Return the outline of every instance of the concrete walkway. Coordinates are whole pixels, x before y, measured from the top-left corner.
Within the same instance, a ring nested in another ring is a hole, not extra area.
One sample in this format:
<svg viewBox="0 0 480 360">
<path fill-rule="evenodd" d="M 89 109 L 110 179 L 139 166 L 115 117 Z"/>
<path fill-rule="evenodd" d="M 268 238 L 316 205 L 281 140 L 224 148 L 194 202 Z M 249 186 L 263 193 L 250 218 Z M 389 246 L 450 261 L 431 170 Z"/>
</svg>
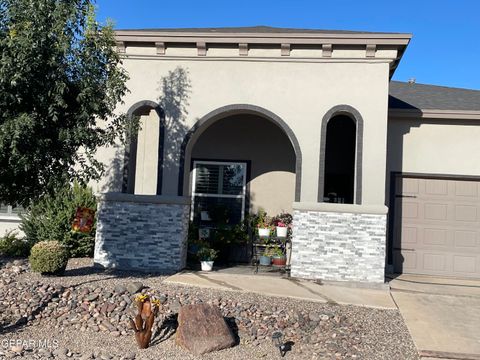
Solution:
<svg viewBox="0 0 480 360">
<path fill-rule="evenodd" d="M 203 272 L 185 271 L 166 278 L 166 282 L 217 289 L 250 292 L 271 296 L 287 297 L 324 303 L 334 303 L 348 305 L 353 305 L 389 309 L 396 309 L 396 306 L 391 297 L 388 288 L 376 289 L 327 285 L 321 285 L 314 282 L 282 277 L 258 275 L 243 275 L 218 272 Z"/>
<path fill-rule="evenodd" d="M 424 276 L 403 275 L 390 282 L 391 292 L 400 310 L 420 355 L 425 359 L 441 358 L 446 359 L 480 359 L 480 281 L 435 278 Z"/>
</svg>

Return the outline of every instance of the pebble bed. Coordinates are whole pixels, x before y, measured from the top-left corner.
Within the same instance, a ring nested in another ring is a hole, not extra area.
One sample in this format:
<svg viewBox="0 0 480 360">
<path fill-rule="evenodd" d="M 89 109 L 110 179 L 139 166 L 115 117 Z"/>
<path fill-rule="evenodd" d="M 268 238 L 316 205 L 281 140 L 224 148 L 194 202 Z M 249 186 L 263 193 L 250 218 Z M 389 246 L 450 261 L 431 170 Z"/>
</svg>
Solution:
<svg viewBox="0 0 480 360">
<path fill-rule="evenodd" d="M 64 277 L 45 277 L 31 273 L 25 261 L 0 259 L 0 358 L 67 359 L 195 359 L 197 358 L 175 345 L 174 338 L 177 312 L 182 305 L 205 302 L 219 307 L 238 339 L 238 345 L 232 348 L 203 356 L 202 359 L 279 359 L 279 353 L 272 343 L 271 336 L 274 331 L 281 331 L 285 342 L 292 346 L 285 359 L 418 359 L 417 353 L 398 310 L 387 310 L 319 303 L 282 298 L 275 298 L 242 292 L 214 290 L 163 283 L 165 277 L 122 273 L 92 272 L 90 259 L 72 259 Z M 129 321 L 135 311 L 134 295 L 139 292 L 147 293 L 160 299 L 162 306 L 156 325 L 151 348 L 137 351 Z M 16 344 L 20 339 L 24 344 Z"/>
</svg>

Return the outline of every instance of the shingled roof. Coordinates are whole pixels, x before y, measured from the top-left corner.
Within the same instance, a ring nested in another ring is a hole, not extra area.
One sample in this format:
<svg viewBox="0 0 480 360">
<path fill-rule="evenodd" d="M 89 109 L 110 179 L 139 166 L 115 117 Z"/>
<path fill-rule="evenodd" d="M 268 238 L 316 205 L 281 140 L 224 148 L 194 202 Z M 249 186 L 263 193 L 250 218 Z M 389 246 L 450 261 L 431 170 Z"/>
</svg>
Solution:
<svg viewBox="0 0 480 360">
<path fill-rule="evenodd" d="M 480 90 L 472 90 L 468 89 L 447 87 L 405 82 L 391 81 L 389 93 L 389 109 L 414 110 L 424 110 L 429 109 L 444 110 L 480 111 Z"/>
</svg>

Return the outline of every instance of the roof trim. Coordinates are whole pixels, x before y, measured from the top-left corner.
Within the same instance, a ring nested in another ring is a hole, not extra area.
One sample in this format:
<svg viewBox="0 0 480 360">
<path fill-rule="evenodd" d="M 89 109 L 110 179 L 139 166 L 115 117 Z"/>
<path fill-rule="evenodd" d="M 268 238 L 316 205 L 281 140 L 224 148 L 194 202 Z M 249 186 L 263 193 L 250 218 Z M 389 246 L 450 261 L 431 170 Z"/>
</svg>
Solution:
<svg viewBox="0 0 480 360">
<path fill-rule="evenodd" d="M 169 31 L 168 29 L 154 30 L 116 30 L 115 35 L 120 36 L 162 37 L 163 36 L 185 38 L 191 37 L 198 38 L 237 38 L 241 37 L 246 38 L 289 38 L 293 39 L 298 38 L 309 39 L 307 38 L 316 39 L 320 38 L 331 39 L 392 39 L 400 39 L 408 42 L 412 38 L 412 34 L 408 33 L 377 33 L 349 32 L 345 33 L 332 31 L 333 32 L 290 32 L 286 31 L 272 32 L 247 32 L 237 31 L 235 32 L 218 30 L 214 32 L 204 31 Z"/>
<path fill-rule="evenodd" d="M 470 120 L 480 120 L 480 111 L 451 110 L 425 109 L 399 109 L 391 108 L 388 112 L 388 118 L 415 118 L 438 119 L 447 119 Z"/>
<path fill-rule="evenodd" d="M 374 58 L 375 50 L 380 46 L 392 46 L 397 47 L 397 56 L 392 61 L 390 67 L 390 78 L 391 78 L 411 39 L 413 34 L 402 33 L 345 32 L 325 30 L 289 29 L 262 27 L 247 28 L 192 29 L 170 29 L 149 29 L 115 30 L 115 36 L 120 52 L 124 52 L 125 43 L 154 43 L 157 47 L 157 54 L 165 54 L 164 48 L 166 43 L 180 43 L 201 44 L 238 44 L 244 47 L 250 44 L 258 44 L 277 45 L 281 48 L 292 45 L 316 45 L 324 47 L 339 45 L 358 45 L 366 47 L 367 59 Z M 199 55 L 204 55 L 204 51 L 199 51 Z"/>
</svg>

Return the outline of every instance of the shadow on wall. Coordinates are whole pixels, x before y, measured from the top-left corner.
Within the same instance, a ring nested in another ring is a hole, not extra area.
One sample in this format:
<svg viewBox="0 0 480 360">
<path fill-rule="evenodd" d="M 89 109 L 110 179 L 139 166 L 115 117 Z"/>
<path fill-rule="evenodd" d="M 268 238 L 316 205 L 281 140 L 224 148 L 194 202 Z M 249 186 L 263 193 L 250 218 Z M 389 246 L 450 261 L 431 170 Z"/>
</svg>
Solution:
<svg viewBox="0 0 480 360">
<path fill-rule="evenodd" d="M 101 187 L 101 192 L 119 192 L 122 190 L 123 180 L 124 164 L 124 160 L 125 144 L 116 144 L 113 146 L 114 150 L 114 156 L 108 165 L 105 171 L 105 183 Z"/>
<path fill-rule="evenodd" d="M 182 142 L 189 129 L 186 124 L 186 119 L 188 112 L 189 99 L 192 85 L 189 76 L 188 69 L 179 66 L 160 79 L 159 84 L 159 92 L 158 103 L 164 114 L 164 122 L 165 132 L 163 158 L 163 173 L 165 182 L 172 181 L 176 187 L 177 177 L 175 172 L 178 168 L 178 164 L 180 160 L 180 150 Z"/>
<path fill-rule="evenodd" d="M 172 171 L 177 168 L 179 160 L 180 146 L 183 139 L 188 130 L 186 123 L 187 110 L 191 84 L 188 74 L 188 70 L 179 66 L 160 79 L 158 88 L 159 94 L 157 100 L 161 115 L 160 136 L 159 146 L 163 146 L 163 150 L 158 153 L 163 154 L 162 159 L 159 159 L 157 166 L 162 166 L 163 168 L 160 174 L 166 173 L 167 177 L 171 177 Z M 121 144 L 114 145 L 114 156 L 108 165 L 105 171 L 105 182 L 101 187 L 101 192 L 118 191 L 122 191 L 122 188 L 129 188 L 124 182 L 128 182 L 125 176 L 125 167 L 128 166 L 128 176 L 135 176 L 136 168 L 136 160 L 127 166 L 125 163 L 125 154 L 130 152 L 136 156 L 136 150 L 132 153 L 129 142 L 127 145 Z M 142 112 L 145 112 L 145 107 L 137 109 L 132 115 L 137 116 Z M 136 136 L 131 136 L 130 141 L 136 142 Z M 138 126 L 136 130 L 138 132 L 143 130 Z M 127 152 L 124 146 L 127 146 Z M 164 179 L 158 179 L 159 182 Z M 148 108 L 152 109 L 149 105 Z"/>
<path fill-rule="evenodd" d="M 396 172 L 402 172 L 403 166 L 404 138 L 411 130 L 414 127 L 419 127 L 421 122 L 417 120 L 399 119 L 389 119 L 387 133 L 387 153 L 386 196 L 386 204 L 389 209 L 387 217 L 387 242 L 386 247 L 387 259 L 386 263 L 390 268 L 386 270 L 392 270 L 398 274 L 403 272 L 403 267 L 404 259 L 401 253 L 401 248 L 402 228 L 401 223 L 397 223 L 400 218 L 403 211 L 402 206 L 401 195 L 403 192 L 401 178 L 396 176 Z"/>
</svg>

